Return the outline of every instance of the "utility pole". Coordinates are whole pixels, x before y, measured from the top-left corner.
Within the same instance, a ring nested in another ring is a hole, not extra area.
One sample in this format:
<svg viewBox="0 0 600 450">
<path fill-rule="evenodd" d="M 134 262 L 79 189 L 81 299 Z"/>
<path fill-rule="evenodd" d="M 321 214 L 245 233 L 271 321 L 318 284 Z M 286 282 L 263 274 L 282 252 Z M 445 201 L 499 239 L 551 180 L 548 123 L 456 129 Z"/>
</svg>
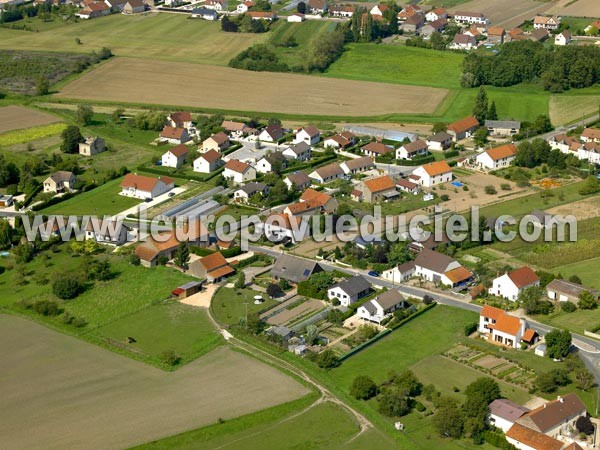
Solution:
<svg viewBox="0 0 600 450">
<path fill-rule="evenodd" d="M 245 308 L 245 326 L 246 332 L 248 329 L 248 322 L 247 324 L 248 318 L 248 302 L 244 302 Z"/>
</svg>

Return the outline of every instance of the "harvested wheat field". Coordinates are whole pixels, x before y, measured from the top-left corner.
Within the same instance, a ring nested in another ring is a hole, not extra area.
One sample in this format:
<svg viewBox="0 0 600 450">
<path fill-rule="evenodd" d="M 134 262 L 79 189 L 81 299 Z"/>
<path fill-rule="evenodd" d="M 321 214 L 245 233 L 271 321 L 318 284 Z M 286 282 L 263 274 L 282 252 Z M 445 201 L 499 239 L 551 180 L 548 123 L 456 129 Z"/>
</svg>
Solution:
<svg viewBox="0 0 600 450">
<path fill-rule="evenodd" d="M 519 26 L 526 20 L 530 20 L 534 16 L 539 13 L 543 13 L 552 6 L 553 2 L 543 2 L 532 0 L 513 0 L 509 1 L 503 0 L 474 0 L 450 9 L 450 12 L 463 11 L 481 12 L 486 15 L 494 26 L 500 26 L 508 29 Z"/>
<path fill-rule="evenodd" d="M 37 110 L 19 106 L 7 106 L 3 107 L 0 107 L 0 133 L 4 133 L 12 130 L 23 129 L 55 123 L 60 121 L 60 119 L 54 116 Z"/>
<path fill-rule="evenodd" d="M 600 217 L 600 203 L 597 196 L 592 198 L 589 198 L 559 206 L 546 210 L 548 214 L 557 215 L 572 215 L 576 217 L 578 221 L 599 217 Z"/>
<path fill-rule="evenodd" d="M 309 392 L 307 388 L 271 367 L 223 346 L 174 372 L 168 373 L 56 332 L 29 321 L 12 316 L 0 315 L 0 339 L 7 350 L 0 357 L 1 384 L 0 433 L 3 448 L 18 449 L 116 449 L 125 448 L 216 422 L 219 418 L 228 419 L 299 398 Z"/>
<path fill-rule="evenodd" d="M 393 113 L 432 114 L 448 92 L 444 89 L 325 78 L 294 74 L 244 71 L 225 67 L 125 58 L 116 58 L 79 78 L 66 86 L 57 97 L 64 98 L 135 103 L 172 105 L 238 111 L 264 112 L 329 116 L 367 116 Z"/>
<path fill-rule="evenodd" d="M 560 125 L 568 124 L 581 119 L 587 116 L 598 112 L 598 105 L 600 105 L 600 96 L 596 95 L 554 95 L 550 97 L 549 108 L 550 118 L 553 124 Z"/>
<path fill-rule="evenodd" d="M 600 17 L 600 2 L 597 0 L 561 0 L 547 12 L 549 13 L 564 16 L 591 17 Z"/>
</svg>

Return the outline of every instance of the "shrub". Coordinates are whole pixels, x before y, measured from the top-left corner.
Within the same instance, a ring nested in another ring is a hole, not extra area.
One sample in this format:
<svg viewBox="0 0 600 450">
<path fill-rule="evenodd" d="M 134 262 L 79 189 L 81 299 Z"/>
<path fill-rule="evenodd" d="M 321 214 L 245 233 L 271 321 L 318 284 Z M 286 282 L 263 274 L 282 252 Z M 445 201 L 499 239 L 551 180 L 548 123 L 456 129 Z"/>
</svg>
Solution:
<svg viewBox="0 0 600 450">
<path fill-rule="evenodd" d="M 65 300 L 72 299 L 76 297 L 80 294 L 82 290 L 82 286 L 77 275 L 70 273 L 60 275 L 54 280 L 52 284 L 52 290 L 54 294 L 59 298 Z"/>
<path fill-rule="evenodd" d="M 589 417 L 585 416 L 584 416 L 577 418 L 576 425 L 576 429 L 581 433 L 583 433 L 588 436 L 593 434 L 595 429 L 594 426 Z"/>
<path fill-rule="evenodd" d="M 272 298 L 276 298 L 282 295 L 284 293 L 283 292 L 279 285 L 274 283 L 272 283 L 268 285 L 266 289 L 266 293 Z"/>
<path fill-rule="evenodd" d="M 449 200 L 449 196 L 446 194 L 444 194 L 440 196 L 441 201 L 444 202 L 448 201 Z"/>
<path fill-rule="evenodd" d="M 464 330 L 464 332 L 465 336 L 469 336 L 476 331 L 478 327 L 478 323 L 477 322 L 473 322 L 473 323 L 465 325 Z"/>
<path fill-rule="evenodd" d="M 140 257 L 135 254 L 131 254 L 129 257 L 129 263 L 134 266 L 139 266 L 141 262 Z"/>
<path fill-rule="evenodd" d="M 489 195 L 496 195 L 497 193 L 497 192 L 494 186 L 490 185 L 488 185 L 484 187 L 484 192 Z"/>
<path fill-rule="evenodd" d="M 576 305 L 568 301 L 561 303 L 561 310 L 568 313 L 574 312 L 576 309 Z"/>
<path fill-rule="evenodd" d="M 510 191 L 511 189 L 511 188 L 510 184 L 506 183 L 502 183 L 500 186 L 501 189 L 505 191 Z"/>
<path fill-rule="evenodd" d="M 333 351 L 328 349 L 318 354 L 315 360 L 318 366 L 322 368 L 326 368 L 327 369 L 336 367 L 340 364 L 339 360 Z"/>
<path fill-rule="evenodd" d="M 177 365 L 181 362 L 181 358 L 175 351 L 171 350 L 165 350 L 160 356 L 161 361 L 165 364 L 172 367 Z"/>
<path fill-rule="evenodd" d="M 354 379 L 352 384 L 350 388 L 350 394 L 357 399 L 362 400 L 367 400 L 377 395 L 377 386 L 373 380 L 369 377 L 364 375 L 359 375 Z"/>
<path fill-rule="evenodd" d="M 415 405 L 415 409 L 419 412 L 424 412 L 426 408 L 425 407 L 421 402 L 416 401 L 414 407 Z"/>
<path fill-rule="evenodd" d="M 61 314 L 62 310 L 57 302 L 48 300 L 38 300 L 32 304 L 32 309 L 37 313 L 44 316 L 56 316 Z"/>
</svg>

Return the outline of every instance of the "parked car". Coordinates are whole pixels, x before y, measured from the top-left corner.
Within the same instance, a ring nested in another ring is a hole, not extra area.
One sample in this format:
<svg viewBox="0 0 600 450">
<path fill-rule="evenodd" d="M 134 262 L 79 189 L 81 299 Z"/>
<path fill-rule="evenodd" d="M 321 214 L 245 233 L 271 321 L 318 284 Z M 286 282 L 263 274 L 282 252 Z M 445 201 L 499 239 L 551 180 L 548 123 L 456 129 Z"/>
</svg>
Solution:
<svg viewBox="0 0 600 450">
<path fill-rule="evenodd" d="M 168 195 L 168 197 L 172 197 L 176 195 L 174 192 L 170 192 Z"/>
<path fill-rule="evenodd" d="M 374 277 L 379 277 L 379 274 L 375 271 L 369 271 L 368 274 L 369 276 Z"/>
</svg>

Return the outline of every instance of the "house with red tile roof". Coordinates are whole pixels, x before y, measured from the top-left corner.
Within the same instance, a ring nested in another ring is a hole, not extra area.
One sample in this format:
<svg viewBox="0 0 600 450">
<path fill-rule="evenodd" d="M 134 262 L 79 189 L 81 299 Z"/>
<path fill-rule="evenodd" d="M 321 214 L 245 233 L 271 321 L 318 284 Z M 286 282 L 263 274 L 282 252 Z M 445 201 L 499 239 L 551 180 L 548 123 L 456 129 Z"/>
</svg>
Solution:
<svg viewBox="0 0 600 450">
<path fill-rule="evenodd" d="M 593 142 L 600 143 L 600 129 L 590 128 L 585 128 L 582 133 L 581 136 L 581 141 L 584 142 Z"/>
<path fill-rule="evenodd" d="M 168 167 L 177 168 L 182 167 L 189 152 L 189 147 L 183 144 L 180 144 L 166 151 L 162 156 L 161 162 L 163 167 Z"/>
<path fill-rule="evenodd" d="M 489 149 L 477 155 L 475 159 L 477 166 L 482 169 L 491 170 L 496 170 L 510 166 L 513 160 L 516 158 L 517 148 L 514 144 L 506 144 L 501 146 Z"/>
<path fill-rule="evenodd" d="M 202 151 L 206 152 L 210 150 L 214 150 L 220 152 L 222 152 L 228 148 L 229 148 L 230 144 L 229 136 L 223 132 L 218 133 L 214 134 L 202 142 Z"/>
<path fill-rule="evenodd" d="M 192 127 L 192 114 L 188 111 L 181 111 L 177 112 L 170 113 L 167 117 L 167 125 L 176 128 L 183 128 L 188 129 Z"/>
<path fill-rule="evenodd" d="M 417 182 L 420 185 L 426 187 L 431 187 L 439 184 L 448 182 L 452 180 L 453 176 L 452 170 L 446 161 L 437 161 L 423 165 L 415 169 L 412 173 L 411 181 Z"/>
<path fill-rule="evenodd" d="M 194 172 L 205 173 L 210 173 L 218 169 L 223 163 L 222 158 L 222 154 L 214 150 L 209 150 L 196 159 L 193 163 L 193 168 Z"/>
<path fill-rule="evenodd" d="M 320 140 L 320 130 L 314 126 L 306 126 L 296 131 L 295 136 L 293 140 L 293 144 L 297 144 L 303 142 L 309 145 L 316 145 Z"/>
<path fill-rule="evenodd" d="M 82 19 L 89 19 L 104 16 L 110 14 L 110 7 L 106 3 L 99 1 L 94 1 L 87 3 L 88 4 L 75 15 Z"/>
<path fill-rule="evenodd" d="M 494 279 L 492 285 L 488 290 L 488 294 L 507 299 L 511 301 L 516 301 L 522 291 L 531 287 L 539 286 L 540 280 L 536 273 L 530 268 L 526 266 L 523 266 Z"/>
<path fill-rule="evenodd" d="M 249 164 L 238 160 L 232 159 L 225 164 L 223 173 L 223 177 L 226 179 L 231 180 L 235 183 L 240 184 L 250 181 L 256 180 L 256 169 Z"/>
<path fill-rule="evenodd" d="M 179 128 L 168 126 L 165 126 L 160 134 L 160 140 L 167 142 L 174 145 L 183 144 L 191 139 L 190 138 L 187 129 L 183 128 Z"/>
<path fill-rule="evenodd" d="M 432 22 L 436 21 L 440 19 L 447 19 L 448 15 L 448 14 L 445 8 L 440 7 L 431 10 L 426 13 L 425 17 L 428 22 Z"/>
<path fill-rule="evenodd" d="M 453 138 L 454 142 L 470 137 L 475 131 L 479 126 L 478 120 L 474 117 L 470 116 L 453 123 L 449 125 L 447 131 Z"/>
<path fill-rule="evenodd" d="M 174 188 L 174 180 L 168 177 L 163 176 L 157 178 L 138 175 L 134 173 L 128 173 L 123 179 L 120 185 L 121 189 L 122 189 L 120 195 L 142 199 L 153 198 L 166 193 Z"/>
<path fill-rule="evenodd" d="M 361 193 L 360 196 L 365 202 L 374 203 L 384 200 L 389 200 L 397 197 L 401 194 L 396 189 L 396 185 L 393 179 L 388 175 L 383 176 L 362 181 L 355 186 L 355 189 Z"/>
<path fill-rule="evenodd" d="M 478 330 L 481 336 L 486 339 L 491 343 L 512 348 L 519 348 L 523 337 L 527 329 L 527 325 L 526 321 L 515 316 L 510 315 L 501 309 L 486 305 L 480 311 L 480 316 Z"/>
<path fill-rule="evenodd" d="M 378 156 L 381 156 L 394 151 L 393 147 L 386 145 L 380 142 L 373 141 L 367 144 L 361 148 L 362 153 L 366 155 L 374 158 Z"/>
</svg>

